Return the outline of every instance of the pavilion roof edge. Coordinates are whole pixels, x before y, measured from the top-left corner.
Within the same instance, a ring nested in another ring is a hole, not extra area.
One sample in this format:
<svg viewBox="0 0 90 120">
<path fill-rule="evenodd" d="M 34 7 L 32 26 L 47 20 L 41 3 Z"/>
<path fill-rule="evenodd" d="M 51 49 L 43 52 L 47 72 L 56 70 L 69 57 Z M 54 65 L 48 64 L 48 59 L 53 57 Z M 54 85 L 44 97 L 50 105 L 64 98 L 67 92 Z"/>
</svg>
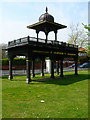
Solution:
<svg viewBox="0 0 90 120">
<path fill-rule="evenodd" d="M 48 23 L 62 27 L 61 26 L 63 27 L 61 28 L 67 28 L 67 26 L 54 22 L 46 21 L 40 21 L 42 22 L 38 22 L 34 24 L 27 26 L 27 28 L 31 28 L 38 25 L 45 23 Z"/>
</svg>

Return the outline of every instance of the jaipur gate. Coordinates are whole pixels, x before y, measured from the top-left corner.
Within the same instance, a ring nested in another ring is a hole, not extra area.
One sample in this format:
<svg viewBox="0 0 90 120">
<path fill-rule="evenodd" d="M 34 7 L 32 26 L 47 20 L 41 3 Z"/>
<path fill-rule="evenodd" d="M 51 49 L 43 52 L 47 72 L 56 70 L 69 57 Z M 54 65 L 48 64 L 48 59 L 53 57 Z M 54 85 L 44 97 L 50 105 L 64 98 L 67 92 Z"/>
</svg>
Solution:
<svg viewBox="0 0 90 120">
<path fill-rule="evenodd" d="M 58 74 L 59 72 L 59 62 L 58 62 L 60 59 L 60 77 L 63 77 L 63 62 L 64 58 L 68 58 L 70 57 L 74 58 L 75 62 L 75 75 L 77 75 L 77 70 L 78 52 L 78 46 L 70 44 L 63 42 L 57 41 L 57 31 L 60 29 L 66 28 L 67 26 L 54 22 L 54 17 L 48 13 L 48 10 L 46 6 L 46 13 L 41 15 L 39 18 L 39 22 L 36 23 L 31 25 L 27 26 L 27 28 L 32 29 L 34 29 L 36 32 L 37 36 L 36 38 L 34 37 L 29 36 L 15 40 L 8 42 L 8 46 L 7 51 L 8 49 L 9 66 L 9 78 L 10 80 L 13 79 L 12 70 L 12 62 L 13 58 L 17 56 L 17 55 L 22 56 L 26 56 L 26 63 L 27 77 L 26 82 L 29 83 L 31 82 L 30 64 L 30 61 L 32 61 L 32 71 L 33 77 L 35 76 L 34 69 L 34 62 L 37 57 L 39 57 L 41 59 L 41 63 L 42 67 L 41 68 L 41 72 L 42 76 L 44 76 L 43 65 L 45 58 L 48 57 L 51 61 L 51 78 L 54 78 L 54 61 L 56 61 L 56 70 Z M 48 40 L 48 33 L 50 32 L 53 31 L 55 35 L 55 40 Z M 39 32 L 42 31 L 45 33 L 46 39 L 43 39 L 39 38 Z"/>
</svg>

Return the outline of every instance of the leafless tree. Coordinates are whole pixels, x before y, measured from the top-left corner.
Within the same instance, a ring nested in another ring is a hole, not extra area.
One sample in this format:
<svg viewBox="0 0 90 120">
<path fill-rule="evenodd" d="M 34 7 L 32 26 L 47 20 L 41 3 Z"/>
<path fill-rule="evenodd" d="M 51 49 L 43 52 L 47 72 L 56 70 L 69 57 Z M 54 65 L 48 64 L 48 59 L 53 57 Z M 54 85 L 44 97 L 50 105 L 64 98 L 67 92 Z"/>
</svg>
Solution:
<svg viewBox="0 0 90 120">
<path fill-rule="evenodd" d="M 70 27 L 71 33 L 69 34 L 69 38 L 68 43 L 72 44 L 77 45 L 80 47 L 86 47 L 87 45 L 88 37 L 86 31 L 84 29 L 80 28 L 79 24 L 73 25 L 75 24 L 71 24 Z"/>
<path fill-rule="evenodd" d="M 7 44 L 3 43 L 1 44 L 0 45 L 0 59 L 7 58 L 7 51 L 5 50 L 7 46 Z"/>
</svg>

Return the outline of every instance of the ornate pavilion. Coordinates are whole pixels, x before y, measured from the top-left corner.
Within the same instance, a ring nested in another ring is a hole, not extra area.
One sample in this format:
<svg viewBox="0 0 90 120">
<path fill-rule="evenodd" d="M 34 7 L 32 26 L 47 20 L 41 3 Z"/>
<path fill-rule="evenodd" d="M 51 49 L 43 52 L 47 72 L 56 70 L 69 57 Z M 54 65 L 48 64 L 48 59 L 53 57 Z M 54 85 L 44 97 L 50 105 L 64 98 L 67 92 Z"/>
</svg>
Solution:
<svg viewBox="0 0 90 120">
<path fill-rule="evenodd" d="M 54 61 L 56 61 L 56 71 L 58 75 L 59 73 L 59 59 L 60 61 L 60 77 L 63 77 L 63 62 L 64 58 L 68 58 L 69 57 L 74 58 L 75 62 L 75 75 L 77 75 L 77 70 L 78 52 L 78 46 L 70 44 L 68 44 L 64 42 L 57 41 L 57 31 L 60 29 L 66 28 L 67 26 L 54 22 L 54 17 L 48 13 L 48 10 L 46 6 L 46 13 L 42 14 L 39 18 L 39 22 L 36 23 L 31 25 L 28 25 L 27 28 L 32 29 L 34 29 L 36 32 L 37 36 L 36 38 L 34 37 L 29 36 L 15 40 L 8 42 L 8 46 L 7 51 L 8 49 L 9 66 L 9 78 L 10 80 L 13 79 L 12 70 L 12 62 L 13 58 L 17 56 L 17 55 L 22 56 L 26 56 L 26 63 L 27 77 L 26 82 L 29 83 L 31 82 L 30 64 L 30 61 L 32 61 L 32 73 L 33 77 L 35 77 L 34 66 L 35 62 L 34 62 L 37 57 L 39 57 L 41 60 L 41 75 L 44 76 L 44 70 L 43 66 L 45 58 L 48 57 L 51 61 L 51 78 L 54 78 Z M 55 34 L 55 40 L 48 40 L 48 35 L 52 30 Z M 45 33 L 46 39 L 43 39 L 39 38 L 39 32 L 42 31 Z"/>
</svg>

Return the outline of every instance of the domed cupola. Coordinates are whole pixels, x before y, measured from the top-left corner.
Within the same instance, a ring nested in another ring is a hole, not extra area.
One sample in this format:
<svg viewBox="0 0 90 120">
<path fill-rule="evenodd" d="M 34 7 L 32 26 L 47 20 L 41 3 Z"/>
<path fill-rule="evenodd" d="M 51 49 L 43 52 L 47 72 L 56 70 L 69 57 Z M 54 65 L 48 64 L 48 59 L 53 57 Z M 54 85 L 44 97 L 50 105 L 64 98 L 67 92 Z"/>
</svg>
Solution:
<svg viewBox="0 0 90 120">
<path fill-rule="evenodd" d="M 48 10 L 46 6 L 46 13 L 41 15 L 39 18 L 40 23 L 41 21 L 45 21 L 54 22 L 54 17 L 52 15 L 48 14 Z"/>
</svg>

